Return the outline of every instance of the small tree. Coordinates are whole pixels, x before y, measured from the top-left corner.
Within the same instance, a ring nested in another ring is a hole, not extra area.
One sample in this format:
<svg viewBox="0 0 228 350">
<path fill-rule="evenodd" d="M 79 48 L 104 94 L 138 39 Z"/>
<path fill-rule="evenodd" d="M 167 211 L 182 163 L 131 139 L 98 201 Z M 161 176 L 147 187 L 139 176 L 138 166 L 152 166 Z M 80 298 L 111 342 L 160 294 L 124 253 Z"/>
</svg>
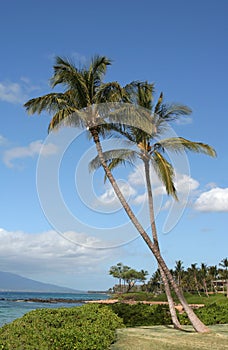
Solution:
<svg viewBox="0 0 228 350">
<path fill-rule="evenodd" d="M 126 265 L 121 264 L 123 263 L 119 263 L 116 265 L 111 267 L 108 273 L 114 277 L 119 279 L 119 282 L 118 291 L 123 292 L 123 289 L 125 292 L 125 288 L 121 285 L 121 281 L 123 280 L 125 285 L 126 282 L 128 286 L 126 291 L 128 292 L 135 286 L 136 282 L 145 282 L 148 272 L 144 270 L 138 271 Z"/>
<path fill-rule="evenodd" d="M 113 276 L 114 278 L 118 278 L 119 282 L 119 291 L 121 291 L 121 283 L 123 276 L 123 269 L 124 267 L 122 263 L 118 263 L 117 265 L 111 267 L 109 271 L 109 274 Z"/>
</svg>

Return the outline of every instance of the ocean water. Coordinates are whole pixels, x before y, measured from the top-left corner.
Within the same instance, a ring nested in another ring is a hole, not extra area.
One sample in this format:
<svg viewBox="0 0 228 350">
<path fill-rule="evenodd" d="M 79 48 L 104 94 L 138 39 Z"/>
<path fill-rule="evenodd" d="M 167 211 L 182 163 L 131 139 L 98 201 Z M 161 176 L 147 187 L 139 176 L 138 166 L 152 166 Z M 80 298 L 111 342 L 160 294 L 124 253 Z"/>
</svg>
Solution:
<svg viewBox="0 0 228 350">
<path fill-rule="evenodd" d="M 26 313 L 32 310 L 40 308 L 46 308 L 69 307 L 80 306 L 87 300 L 95 300 L 106 299 L 109 297 L 107 294 L 89 293 L 74 293 L 44 293 L 26 292 L 28 293 L 20 292 L 0 292 L 0 327 L 7 323 L 9 323 L 18 318 L 22 317 Z M 55 302 L 42 302 L 37 300 L 33 301 L 32 299 L 47 300 L 61 299 L 61 301 Z M 73 300 L 73 303 L 67 303 L 67 299 Z"/>
</svg>

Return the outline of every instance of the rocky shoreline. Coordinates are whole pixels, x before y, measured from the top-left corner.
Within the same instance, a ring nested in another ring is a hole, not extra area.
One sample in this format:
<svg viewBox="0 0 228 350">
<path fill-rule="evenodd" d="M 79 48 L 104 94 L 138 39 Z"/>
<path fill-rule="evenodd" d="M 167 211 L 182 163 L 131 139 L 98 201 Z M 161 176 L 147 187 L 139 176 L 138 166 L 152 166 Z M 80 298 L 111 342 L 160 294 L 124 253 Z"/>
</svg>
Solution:
<svg viewBox="0 0 228 350">
<path fill-rule="evenodd" d="M 71 304 L 78 303 L 84 303 L 89 300 L 81 299 L 74 299 L 56 298 L 45 298 L 47 299 L 41 298 L 32 298 L 20 299 L 16 299 L 0 298 L 0 300 L 5 301 L 19 302 L 23 302 L 46 303 L 73 303 Z M 93 301 L 92 299 L 88 301 Z"/>
</svg>

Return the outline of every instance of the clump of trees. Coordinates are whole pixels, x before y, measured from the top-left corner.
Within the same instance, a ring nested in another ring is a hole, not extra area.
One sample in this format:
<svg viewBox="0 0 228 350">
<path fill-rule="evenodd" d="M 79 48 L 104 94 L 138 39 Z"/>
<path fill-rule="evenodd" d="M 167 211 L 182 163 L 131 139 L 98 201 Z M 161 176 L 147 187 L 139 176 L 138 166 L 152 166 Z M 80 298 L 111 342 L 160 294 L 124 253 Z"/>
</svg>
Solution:
<svg viewBox="0 0 228 350">
<path fill-rule="evenodd" d="M 109 274 L 118 279 L 118 285 L 115 285 L 113 289 L 114 292 L 130 292 L 135 286 L 138 281 L 138 283 L 142 283 L 144 284 L 146 280 L 146 276 L 148 275 L 148 271 L 142 270 L 138 271 L 126 265 L 123 265 L 121 262 L 116 265 L 111 267 L 109 271 Z"/>
<path fill-rule="evenodd" d="M 228 295 L 228 258 L 224 258 L 218 265 L 208 266 L 204 263 L 201 263 L 198 267 L 196 263 L 191 264 L 189 267 L 185 268 L 181 260 L 176 261 L 175 268 L 170 270 L 171 273 L 176 282 L 183 292 L 191 292 L 196 293 L 201 296 L 202 292 L 208 296 L 212 293 L 217 293 L 221 292 Z M 153 274 L 146 286 L 148 292 L 159 293 L 157 294 L 164 292 L 164 287 L 159 268 Z"/>
<path fill-rule="evenodd" d="M 224 258 L 218 265 L 208 266 L 204 262 L 197 266 L 197 263 L 192 263 L 189 267 L 185 268 L 181 260 L 176 261 L 175 267 L 170 271 L 176 283 L 183 292 L 192 293 L 196 293 L 200 296 L 203 294 L 209 297 L 209 294 L 220 293 L 226 293 L 228 298 L 228 258 Z M 118 280 L 118 282 L 113 288 L 113 293 L 126 293 L 134 291 L 144 291 L 159 294 L 166 292 L 161 274 L 160 267 L 156 270 L 147 282 L 148 271 L 142 269 L 139 271 L 120 262 L 110 267 L 109 274 Z"/>
</svg>

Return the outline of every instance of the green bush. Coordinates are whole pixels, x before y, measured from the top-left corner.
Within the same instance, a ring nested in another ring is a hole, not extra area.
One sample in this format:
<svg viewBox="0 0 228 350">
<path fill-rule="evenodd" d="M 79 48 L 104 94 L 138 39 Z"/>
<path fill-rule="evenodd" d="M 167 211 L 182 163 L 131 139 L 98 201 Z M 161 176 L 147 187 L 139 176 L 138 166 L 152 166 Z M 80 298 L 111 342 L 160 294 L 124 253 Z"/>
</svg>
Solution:
<svg viewBox="0 0 228 350">
<path fill-rule="evenodd" d="M 108 349 L 111 344 L 115 341 L 115 332 L 116 328 L 123 327 L 123 322 L 109 307 L 99 305 L 90 304 L 79 307 L 52 309 L 41 309 L 29 312 L 21 318 L 16 320 L 10 324 L 3 326 L 0 330 L 0 349 L 3 350 L 87 350 L 101 350 Z"/>
<path fill-rule="evenodd" d="M 223 302 L 208 304 L 205 306 L 196 310 L 195 311 L 196 314 L 204 324 L 208 325 L 223 324 L 228 324 L 228 304 L 227 300 L 225 303 L 223 300 Z M 186 314 L 185 313 L 179 315 L 180 322 L 183 324 L 190 324 Z"/>
<path fill-rule="evenodd" d="M 132 305 L 121 303 L 118 303 L 110 305 L 111 309 L 121 318 L 122 318 L 125 326 L 130 327 L 139 326 L 162 325 L 167 325 L 171 324 L 171 320 L 168 306 L 164 305 L 148 305 L 140 303 Z"/>
<path fill-rule="evenodd" d="M 130 300 L 141 301 L 150 301 L 154 299 L 154 295 L 152 293 L 142 292 L 130 292 L 132 293 L 127 293 L 116 295 L 115 294 L 114 298 L 118 298 L 120 301 L 124 300 L 126 301 Z"/>
</svg>

